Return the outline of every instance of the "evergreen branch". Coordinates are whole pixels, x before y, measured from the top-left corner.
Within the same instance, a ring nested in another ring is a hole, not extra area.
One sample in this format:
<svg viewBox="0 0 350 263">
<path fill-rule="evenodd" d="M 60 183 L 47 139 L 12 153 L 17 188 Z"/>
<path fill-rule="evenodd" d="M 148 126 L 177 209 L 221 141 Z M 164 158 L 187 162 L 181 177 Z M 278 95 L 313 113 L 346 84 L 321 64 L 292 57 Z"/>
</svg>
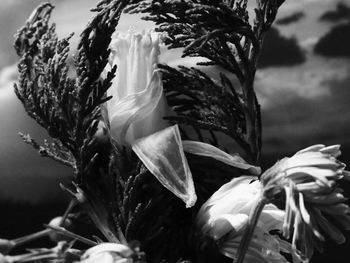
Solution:
<svg viewBox="0 0 350 263">
<path fill-rule="evenodd" d="M 62 148 L 58 148 L 57 144 L 52 142 L 52 146 L 49 145 L 47 141 L 45 141 L 45 146 L 40 145 L 28 134 L 19 133 L 20 136 L 25 143 L 30 144 L 33 148 L 37 150 L 40 155 L 44 157 L 48 157 L 60 163 L 69 167 L 75 168 L 75 164 L 74 159 L 69 153 L 70 152 L 65 152 Z"/>
<path fill-rule="evenodd" d="M 19 81 L 15 88 L 15 92 L 23 104 L 28 114 L 47 130 L 51 137 L 60 141 L 73 155 L 77 161 L 77 177 L 79 182 L 83 169 L 81 164 L 82 160 L 81 149 L 87 138 L 92 139 L 97 130 L 97 126 L 91 126 L 94 121 L 100 117 L 100 105 L 110 99 L 105 95 L 107 90 L 111 85 L 116 71 L 116 67 L 112 68 L 104 81 L 99 80 L 100 74 L 107 64 L 109 53 L 108 47 L 123 8 L 129 1 L 101 1 L 94 11 L 98 12 L 82 33 L 78 49 L 78 54 L 76 58 L 77 76 L 76 81 L 68 77 L 68 67 L 66 63 L 69 51 L 69 40 L 72 35 L 59 41 L 55 31 L 55 25 L 49 25 L 49 20 L 53 7 L 50 3 L 41 4 L 30 17 L 23 28 L 19 30 L 15 37 L 15 49 L 21 58 L 18 66 L 19 72 Z"/>
<path fill-rule="evenodd" d="M 214 1 L 198 0 L 183 1 L 179 0 L 172 1 L 166 0 L 137 0 L 131 2 L 130 6 L 125 9 L 131 13 L 148 13 L 143 19 L 154 21 L 158 27 L 156 31 L 166 32 L 165 43 L 170 48 L 184 47 L 183 56 L 205 57 L 210 61 L 198 63 L 200 65 L 217 65 L 236 75 L 240 83 L 240 97 L 241 101 L 239 114 L 243 114 L 244 118 L 236 116 L 236 119 L 243 119 L 238 127 L 242 131 L 238 132 L 231 129 L 230 134 L 246 151 L 251 162 L 258 163 L 260 158 L 261 140 L 261 131 L 260 108 L 253 86 L 258 58 L 261 50 L 264 33 L 270 28 L 276 16 L 279 7 L 285 1 L 281 0 L 259 0 L 255 9 L 255 15 L 254 26 L 250 25 L 247 8 L 248 0 L 232 1 L 218 0 Z M 221 121 L 214 115 L 210 122 L 201 120 L 194 124 L 194 120 L 186 119 L 186 121 L 198 126 L 197 128 L 213 130 L 213 125 Z M 177 112 L 186 110 L 186 103 L 190 105 L 190 101 L 186 102 L 182 99 L 171 99 L 171 105 L 177 108 Z M 167 99 L 176 96 L 182 96 L 183 89 Z M 207 97 L 211 96 L 210 89 L 206 89 Z M 195 83 L 199 81 L 194 76 L 191 80 Z M 198 105 L 197 112 L 204 105 Z M 193 115 L 191 119 L 201 118 Z M 223 118 L 219 113 L 218 118 Z M 206 110 L 204 106 L 202 113 Z M 229 119 L 233 120 L 231 114 Z"/>
<path fill-rule="evenodd" d="M 176 116 L 166 117 L 171 121 L 190 125 L 196 128 L 204 129 L 212 131 L 220 131 L 235 139 L 244 149 L 247 147 L 248 142 L 244 140 L 245 128 L 245 118 L 243 109 L 244 105 L 241 94 L 238 93 L 228 78 L 222 73 L 220 83 L 209 78 L 206 74 L 199 70 L 194 68 L 188 68 L 180 66 L 179 70 L 170 67 L 165 65 L 159 65 L 163 73 L 163 83 L 169 105 L 171 106 L 176 113 Z"/>
<path fill-rule="evenodd" d="M 108 47 L 122 11 L 128 1 L 109 0 L 111 1 L 101 1 L 94 10 L 96 14 L 82 33 L 75 62 L 76 66 L 76 79 L 68 78 L 68 68 L 66 61 L 69 51 L 69 37 L 59 40 L 55 32 L 55 25 L 49 25 L 49 20 L 53 6 L 48 3 L 41 4 L 33 13 L 23 28 L 17 32 L 15 43 L 15 48 L 20 58 L 19 67 L 19 83 L 15 87 L 15 92 L 23 104 L 28 114 L 47 130 L 56 143 L 54 147 L 42 147 L 29 137 L 23 136 L 25 141 L 40 151 L 41 155 L 49 157 L 68 165 L 72 158 L 76 185 L 88 195 L 89 200 L 93 200 L 99 203 L 99 209 L 107 212 L 100 216 L 108 224 L 104 227 L 110 229 L 116 236 L 117 230 L 111 222 L 114 207 L 110 208 L 112 197 L 111 178 L 107 175 L 110 155 L 113 150 L 109 137 L 105 133 L 105 127 L 100 120 L 101 116 L 100 105 L 109 99 L 106 95 L 106 91 L 111 86 L 116 70 L 116 66 L 111 69 L 105 80 L 100 80 L 100 75 L 108 61 L 109 51 Z M 93 212 L 98 215 L 97 208 L 92 208 Z M 65 157 L 71 158 L 66 162 Z"/>
</svg>

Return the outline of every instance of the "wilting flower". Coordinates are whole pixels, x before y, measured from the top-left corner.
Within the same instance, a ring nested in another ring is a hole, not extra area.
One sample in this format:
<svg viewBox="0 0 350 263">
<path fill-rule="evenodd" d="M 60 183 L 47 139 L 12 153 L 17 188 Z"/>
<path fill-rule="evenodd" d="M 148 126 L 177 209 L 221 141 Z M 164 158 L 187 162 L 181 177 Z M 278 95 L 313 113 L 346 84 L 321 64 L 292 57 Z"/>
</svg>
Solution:
<svg viewBox="0 0 350 263">
<path fill-rule="evenodd" d="M 261 198 L 262 190 L 260 182 L 256 180 L 256 177 L 248 176 L 241 176 L 224 185 L 209 198 L 203 205 L 197 215 L 197 226 L 201 236 L 208 236 L 216 242 L 222 254 L 231 258 L 236 257 L 238 248 L 242 239 L 243 234 L 248 222 L 249 215 Z M 246 262 L 252 263 L 265 262 L 288 262 L 280 252 L 289 252 L 289 244 L 281 240 L 276 236 L 269 233 L 271 230 L 281 231 L 284 216 L 284 212 L 272 204 L 267 204 L 263 209 L 245 257 Z"/>
<path fill-rule="evenodd" d="M 111 50 L 110 67 L 117 65 L 117 71 L 111 87 L 108 91 L 108 95 L 113 95 L 112 99 L 107 102 L 108 117 L 110 125 L 111 135 L 119 144 L 130 145 L 136 139 L 146 136 L 169 126 L 163 118 L 166 114 L 168 107 L 163 92 L 163 88 L 161 78 L 161 73 L 157 70 L 157 66 L 159 53 L 159 35 L 150 32 L 144 33 L 135 33 L 130 31 L 125 34 L 119 32 L 115 33 L 110 46 Z"/>
<path fill-rule="evenodd" d="M 262 183 L 267 194 L 273 197 L 281 193 L 285 192 L 285 211 L 286 215 L 283 226 L 283 234 L 285 238 L 292 238 L 292 243 L 294 254 L 306 262 L 309 260 L 312 255 L 314 248 L 320 249 L 320 244 L 324 239 L 323 234 L 326 234 L 338 243 L 343 243 L 345 238 L 341 231 L 332 223 L 328 220 L 331 216 L 338 225 L 350 230 L 350 208 L 343 202 L 347 200 L 342 193 L 342 189 L 337 187 L 337 181 L 345 177 L 349 177 L 348 172 L 344 170 L 346 165 L 336 159 L 340 154 L 340 145 L 335 145 L 327 147 L 323 145 L 314 145 L 298 152 L 290 158 L 284 158 L 264 173 L 261 178 Z"/>
</svg>

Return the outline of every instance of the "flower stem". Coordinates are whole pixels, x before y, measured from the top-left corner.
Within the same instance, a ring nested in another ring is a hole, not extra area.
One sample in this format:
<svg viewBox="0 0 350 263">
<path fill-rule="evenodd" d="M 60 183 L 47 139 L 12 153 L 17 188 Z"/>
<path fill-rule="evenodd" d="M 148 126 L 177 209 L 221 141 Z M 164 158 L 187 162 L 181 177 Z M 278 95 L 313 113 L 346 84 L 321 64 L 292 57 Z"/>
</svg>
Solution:
<svg viewBox="0 0 350 263">
<path fill-rule="evenodd" d="M 90 246 L 94 246 L 98 244 L 97 243 L 91 240 L 74 233 L 69 231 L 62 227 L 60 227 L 49 225 L 44 225 L 46 228 L 51 230 L 68 237 L 74 239 L 75 239 Z"/>
<path fill-rule="evenodd" d="M 47 229 L 45 229 L 40 231 L 21 237 L 11 240 L 14 242 L 15 246 L 21 245 L 28 242 L 42 237 L 45 236 L 51 232 L 51 230 Z"/>
<path fill-rule="evenodd" d="M 248 248 L 251 240 L 253 236 L 254 231 L 261 213 L 264 207 L 267 203 L 267 200 L 263 195 L 256 204 L 254 208 L 250 211 L 249 220 L 246 228 L 241 241 L 238 248 L 237 255 L 233 262 L 236 263 L 243 263 L 244 258 Z"/>
</svg>

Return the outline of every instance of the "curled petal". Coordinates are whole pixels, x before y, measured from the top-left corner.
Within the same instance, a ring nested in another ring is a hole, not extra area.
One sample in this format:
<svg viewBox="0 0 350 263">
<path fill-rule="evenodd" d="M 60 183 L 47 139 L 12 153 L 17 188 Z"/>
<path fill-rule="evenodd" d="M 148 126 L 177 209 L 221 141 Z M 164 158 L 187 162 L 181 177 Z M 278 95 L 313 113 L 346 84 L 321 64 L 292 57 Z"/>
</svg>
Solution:
<svg viewBox="0 0 350 263">
<path fill-rule="evenodd" d="M 112 115 L 110 116 L 111 130 L 112 136 L 118 141 L 125 144 L 125 136 L 128 129 L 132 123 L 145 119 L 157 106 L 162 96 L 163 92 L 163 88 L 162 86 L 160 72 L 156 71 L 153 75 L 152 79 L 150 83 L 146 89 L 140 92 L 133 94 L 127 96 L 122 99 L 115 105 L 111 111 Z"/>
<path fill-rule="evenodd" d="M 238 191 L 240 190 L 239 188 L 241 188 L 250 184 L 253 180 L 257 180 L 258 178 L 254 176 L 241 176 L 239 177 L 234 179 L 220 187 L 210 198 L 206 203 L 207 206 L 210 206 L 218 201 L 223 199 L 224 197 L 228 195 L 235 189 L 238 195 L 241 193 L 247 195 L 247 194 L 251 195 L 252 191 L 255 193 L 255 191 L 256 193 L 258 188 L 248 188 L 246 192 L 242 191 Z M 244 195 L 241 197 L 245 197 Z M 239 187 L 238 189 L 235 188 Z"/>
<path fill-rule="evenodd" d="M 271 204 L 267 204 L 264 208 L 260 217 L 260 220 L 259 225 L 267 231 L 276 230 L 281 230 L 283 226 L 283 221 L 285 217 L 285 213 L 284 211 L 279 209 L 275 206 Z"/>
<path fill-rule="evenodd" d="M 311 224 L 311 220 L 310 215 L 307 210 L 305 206 L 303 195 L 299 192 L 299 202 L 300 212 L 303 219 L 305 223 L 309 225 Z"/>
<path fill-rule="evenodd" d="M 337 157 L 341 155 L 340 147 L 342 147 L 339 144 L 337 145 L 333 145 L 326 147 L 325 147 L 319 151 L 326 154 L 329 154 L 335 157 Z"/>
<path fill-rule="evenodd" d="M 324 168 L 333 169 L 338 169 L 339 167 L 339 163 L 334 160 L 330 158 L 325 158 L 324 154 L 323 154 L 319 152 L 304 152 L 306 153 L 296 155 L 289 159 L 288 161 L 288 165 L 290 168 L 293 167 L 305 167 L 316 166 Z"/>
<path fill-rule="evenodd" d="M 194 187 L 193 178 L 183 151 L 183 149 L 179 129 L 177 125 L 175 125 L 135 141 L 135 142 L 131 147 L 150 172 L 158 179 L 161 184 L 185 202 L 187 207 L 190 207 L 194 205 L 197 199 Z"/>
<path fill-rule="evenodd" d="M 83 254 L 81 258 L 84 259 L 96 254 L 107 252 L 113 252 L 118 254 L 124 257 L 130 257 L 133 253 L 133 251 L 127 246 L 122 244 L 112 243 L 102 243 L 100 244 L 95 246 L 89 249 Z"/>
<path fill-rule="evenodd" d="M 231 231 L 232 231 L 236 234 L 237 233 L 241 233 L 244 229 L 248 222 L 248 215 L 244 214 L 223 214 L 223 215 L 216 216 L 218 217 L 212 219 L 211 227 L 210 228 L 208 233 L 211 236 L 216 240 L 220 239 L 221 237 Z"/>
<path fill-rule="evenodd" d="M 259 175 L 261 172 L 261 168 L 259 167 L 248 164 L 246 161 L 237 154 L 231 155 L 227 153 L 212 145 L 205 143 L 196 141 L 192 141 L 184 140 L 183 145 L 184 151 L 192 154 L 197 155 L 213 158 L 224 163 L 237 168 L 245 170 L 249 172 L 254 175 Z"/>
<path fill-rule="evenodd" d="M 143 32 L 139 33 L 129 30 L 126 34 L 119 32 L 114 33 L 110 47 L 111 53 L 109 59 L 110 65 L 107 66 L 104 73 L 105 77 L 108 71 L 112 66 L 117 65 L 116 76 L 113 80 L 112 84 L 106 94 L 113 97 L 107 103 L 108 117 L 111 129 L 111 135 L 118 143 L 129 147 L 135 139 L 141 138 L 158 131 L 168 126 L 168 122 L 162 118 L 170 113 L 163 91 L 160 73 L 157 69 L 158 59 L 160 53 L 159 36 L 156 32 Z"/>
<path fill-rule="evenodd" d="M 299 151 L 294 155 L 296 155 L 307 152 L 315 152 L 319 151 L 325 147 L 325 145 L 321 144 L 316 144 L 318 145 L 313 145 L 303 149 Z"/>
<path fill-rule="evenodd" d="M 81 262 L 86 263 L 92 263 L 96 262 L 105 263 L 132 263 L 133 261 L 131 257 L 133 255 L 133 251 L 128 247 L 124 245 L 120 244 L 112 243 L 102 243 L 87 250 L 81 257 Z"/>
</svg>

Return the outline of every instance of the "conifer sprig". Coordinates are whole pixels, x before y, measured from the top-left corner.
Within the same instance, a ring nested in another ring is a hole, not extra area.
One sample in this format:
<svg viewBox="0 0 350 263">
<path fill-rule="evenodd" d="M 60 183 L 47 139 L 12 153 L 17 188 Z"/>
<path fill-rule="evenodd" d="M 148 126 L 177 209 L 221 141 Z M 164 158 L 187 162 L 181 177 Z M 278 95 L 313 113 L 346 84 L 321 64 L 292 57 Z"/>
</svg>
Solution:
<svg viewBox="0 0 350 263">
<path fill-rule="evenodd" d="M 59 40 L 55 31 L 55 24 L 49 25 L 49 18 L 54 7 L 49 3 L 41 4 L 32 14 L 23 28 L 19 30 L 15 37 L 15 49 L 20 57 L 19 68 L 19 78 L 18 85 L 15 85 L 15 91 L 18 97 L 22 102 L 28 114 L 47 130 L 51 138 L 60 140 L 61 144 L 57 144 L 57 148 L 61 148 L 62 152 L 69 150 L 74 157 L 76 162 L 75 169 L 77 181 L 81 180 L 82 174 L 87 172 L 84 165 L 92 160 L 96 153 L 87 155 L 85 150 L 84 155 L 81 149 L 86 150 L 97 130 L 97 120 L 100 116 L 100 105 L 110 98 L 105 95 L 116 73 L 116 67 L 112 68 L 104 80 L 100 80 L 100 75 L 108 62 L 109 50 L 108 46 L 123 9 L 128 1 L 107 1 L 103 0 L 93 10 L 96 14 L 81 35 L 75 60 L 76 72 L 76 80 L 68 76 L 69 67 L 66 62 L 69 52 L 69 40 L 72 35 Z"/>
<path fill-rule="evenodd" d="M 263 34 L 268 30 L 275 18 L 278 8 L 283 2 L 282 0 L 259 0 L 255 9 L 254 25 L 250 25 L 247 7 L 248 0 L 235 1 L 215 0 L 216 1 L 198 0 L 183 1 L 177 0 L 173 1 L 165 0 L 137 0 L 132 2 L 126 10 L 131 13 L 148 13 L 143 19 L 154 21 L 158 27 L 158 31 L 165 32 L 164 42 L 171 48 L 184 47 L 183 56 L 198 57 L 203 57 L 209 60 L 197 64 L 202 65 L 216 65 L 235 75 L 240 85 L 234 89 L 240 100 L 226 99 L 225 108 L 230 108 L 234 111 L 240 108 L 237 115 L 218 129 L 218 123 L 222 123 L 222 115 L 212 111 L 209 115 L 206 108 L 197 107 L 186 113 L 182 110 L 182 115 L 172 118 L 179 123 L 191 124 L 196 130 L 203 129 L 212 131 L 221 130 L 236 140 L 246 153 L 251 162 L 258 163 L 260 158 L 261 142 L 261 124 L 260 107 L 253 87 L 257 63 L 262 46 Z M 167 97 L 177 112 L 179 108 L 185 108 L 189 101 L 182 98 L 183 88 L 178 85 L 171 85 L 165 89 L 171 94 Z M 211 101 L 225 101 L 226 93 L 222 93 L 222 86 L 214 84 L 213 80 L 211 89 L 219 91 L 211 91 L 207 87 L 203 92 L 203 97 L 212 98 Z M 167 83 L 178 82 L 188 82 L 188 74 L 177 74 L 177 79 L 174 78 L 176 74 L 169 74 L 169 67 L 165 75 Z M 202 72 L 201 74 L 194 74 L 190 80 L 196 85 L 205 79 L 211 79 Z M 203 119 L 193 122 L 193 115 L 200 116 L 214 116 L 209 121 L 207 117 L 205 123 Z M 176 92 L 181 99 L 173 99 Z M 229 78 L 225 78 L 226 87 L 230 81 Z M 230 86 L 234 86 L 231 82 Z"/>
</svg>

